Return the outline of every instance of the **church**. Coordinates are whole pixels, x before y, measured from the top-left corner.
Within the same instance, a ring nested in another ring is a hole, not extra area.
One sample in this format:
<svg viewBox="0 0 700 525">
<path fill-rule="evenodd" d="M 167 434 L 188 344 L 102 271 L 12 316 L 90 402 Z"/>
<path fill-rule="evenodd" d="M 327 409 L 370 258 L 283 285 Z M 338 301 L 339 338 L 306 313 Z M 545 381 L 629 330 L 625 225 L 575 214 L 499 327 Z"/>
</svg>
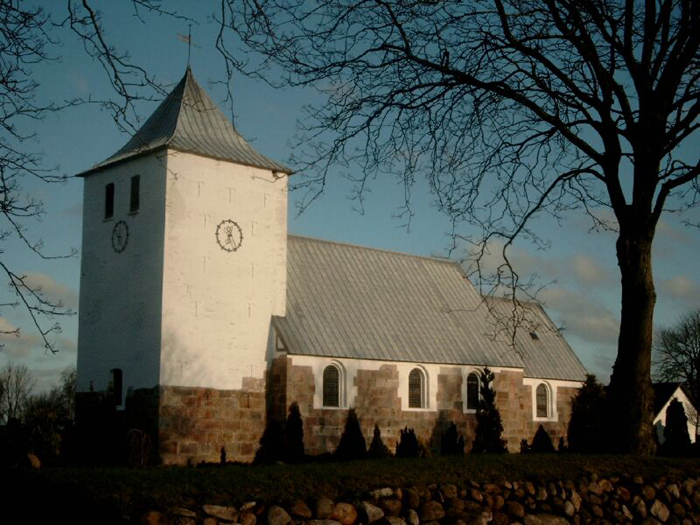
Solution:
<svg viewBox="0 0 700 525">
<path fill-rule="evenodd" d="M 218 461 L 222 447 L 232 461 L 252 461 L 268 420 L 283 420 L 291 403 L 298 403 L 303 418 L 305 449 L 311 455 L 335 450 L 350 408 L 355 408 L 368 443 L 376 423 L 386 444 L 393 450 L 402 428 L 409 426 L 426 446 L 434 445 L 446 426 L 455 421 L 469 448 L 475 432 L 480 370 L 487 366 L 496 374 L 493 384 L 509 450 L 514 451 L 543 424 L 554 441 L 566 436 L 572 397 L 585 379 L 586 370 L 540 305 L 527 305 L 535 328 L 517 331 L 514 345 L 492 338 L 493 312 L 511 308 L 504 302 L 483 298 L 455 262 L 289 235 L 287 229 L 288 181 L 291 169 L 256 152 L 200 86 L 188 66 L 187 73 L 135 135 L 118 152 L 83 173 L 84 186 L 77 392 L 105 392 L 119 411 L 139 413 L 164 465 Z"/>
</svg>

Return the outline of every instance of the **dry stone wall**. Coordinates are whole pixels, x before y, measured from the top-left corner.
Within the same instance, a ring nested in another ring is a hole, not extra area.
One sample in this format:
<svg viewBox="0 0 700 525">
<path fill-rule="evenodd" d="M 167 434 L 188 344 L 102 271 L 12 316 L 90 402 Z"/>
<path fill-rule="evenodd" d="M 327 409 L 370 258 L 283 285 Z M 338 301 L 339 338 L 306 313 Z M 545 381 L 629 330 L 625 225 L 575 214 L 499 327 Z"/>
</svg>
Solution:
<svg viewBox="0 0 700 525">
<path fill-rule="evenodd" d="M 423 487 L 387 487 L 376 490 L 355 501 L 333 500 L 315 495 L 285 504 L 266 505 L 250 502 L 237 506 L 206 505 L 196 508 L 172 508 L 165 512 L 149 511 L 141 516 L 141 523 L 147 525 L 222 525 L 235 523 L 246 525 L 478 525 L 490 523 L 496 525 L 518 524 L 531 525 L 630 524 L 634 523 L 691 525 L 700 523 L 700 477 L 681 479 L 626 477 L 598 478 L 595 474 L 572 481 L 503 481 L 496 483 L 465 482 L 462 486 L 446 485 Z"/>
</svg>

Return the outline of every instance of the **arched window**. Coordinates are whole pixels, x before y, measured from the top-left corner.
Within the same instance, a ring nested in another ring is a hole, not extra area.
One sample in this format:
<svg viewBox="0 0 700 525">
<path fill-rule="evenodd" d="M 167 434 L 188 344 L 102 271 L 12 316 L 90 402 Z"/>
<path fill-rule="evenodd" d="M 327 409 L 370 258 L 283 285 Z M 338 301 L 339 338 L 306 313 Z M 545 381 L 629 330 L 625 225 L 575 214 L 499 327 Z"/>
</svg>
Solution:
<svg viewBox="0 0 700 525">
<path fill-rule="evenodd" d="M 426 408 L 425 398 L 426 399 L 425 377 L 423 372 L 419 368 L 415 368 L 409 373 L 408 385 L 409 408 Z"/>
<path fill-rule="evenodd" d="M 323 406 L 328 407 L 340 407 L 340 373 L 339 368 L 333 365 L 328 365 L 323 372 Z"/>
<path fill-rule="evenodd" d="M 536 413 L 537 417 L 544 418 L 549 417 L 549 405 L 550 407 L 549 398 L 549 391 L 547 387 L 543 382 L 537 386 L 536 393 Z"/>
<path fill-rule="evenodd" d="M 478 374 L 475 372 L 471 372 L 467 377 L 467 410 L 476 410 L 478 406 L 480 395 L 479 389 L 480 383 Z"/>
</svg>

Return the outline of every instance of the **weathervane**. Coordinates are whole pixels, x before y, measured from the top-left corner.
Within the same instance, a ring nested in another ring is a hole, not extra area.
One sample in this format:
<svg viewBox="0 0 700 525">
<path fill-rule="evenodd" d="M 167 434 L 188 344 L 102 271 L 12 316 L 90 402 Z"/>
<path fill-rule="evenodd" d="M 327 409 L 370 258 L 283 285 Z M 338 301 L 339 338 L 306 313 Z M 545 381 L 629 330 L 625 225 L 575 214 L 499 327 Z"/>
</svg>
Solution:
<svg viewBox="0 0 700 525">
<path fill-rule="evenodd" d="M 188 35 L 184 35 L 180 33 L 176 34 L 179 40 L 188 44 L 188 49 L 187 62 L 188 68 L 190 64 L 191 53 L 191 49 L 192 45 L 197 48 L 201 47 L 192 43 L 191 36 L 191 32 L 192 24 L 189 24 L 188 31 Z"/>
</svg>

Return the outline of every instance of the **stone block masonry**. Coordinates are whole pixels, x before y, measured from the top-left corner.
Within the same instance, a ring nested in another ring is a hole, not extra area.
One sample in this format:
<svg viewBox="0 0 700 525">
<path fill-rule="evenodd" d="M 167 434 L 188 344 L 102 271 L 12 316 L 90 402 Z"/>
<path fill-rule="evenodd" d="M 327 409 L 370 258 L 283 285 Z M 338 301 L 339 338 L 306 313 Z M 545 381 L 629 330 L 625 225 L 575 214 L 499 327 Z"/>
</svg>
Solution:
<svg viewBox="0 0 700 525">
<path fill-rule="evenodd" d="M 440 450 L 440 437 L 452 421 L 459 431 L 465 438 L 467 452 L 471 448 L 476 428 L 476 414 L 464 410 L 464 378 L 461 367 L 439 366 L 435 405 L 427 409 L 402 409 L 401 396 L 408 394 L 399 392 L 399 370 L 395 364 L 383 364 L 373 369 L 359 369 L 347 389 L 357 389 L 353 401 L 367 444 L 371 441 L 374 425 L 378 423 L 384 443 L 393 451 L 404 427 L 413 428 L 419 440 L 434 451 Z M 268 398 L 271 416 L 283 422 L 289 404 L 295 402 L 299 404 L 304 422 L 304 437 L 306 452 L 311 455 L 335 451 L 342 433 L 349 408 L 326 408 L 315 406 L 316 382 L 313 367 L 293 365 L 293 357 L 279 356 L 274 360 L 270 373 L 272 388 Z M 533 416 L 532 386 L 523 383 L 523 371 L 501 369 L 495 374 L 494 389 L 504 428 L 503 438 L 507 440 L 509 452 L 518 452 L 522 438 L 531 441 L 540 424 L 547 430 L 555 446 L 560 437 L 566 437 L 570 411 L 570 402 L 577 389 L 558 387 L 556 399 L 556 419 L 538 421 Z"/>
<path fill-rule="evenodd" d="M 265 427 L 265 397 L 263 380 L 244 380 L 243 389 L 237 390 L 225 390 L 205 388 L 166 386 L 160 386 L 159 415 L 159 431 L 158 438 L 161 461 L 165 464 L 195 464 L 201 462 L 219 462 L 221 455 L 221 449 L 225 448 L 227 461 L 248 462 L 253 460 Z"/>
</svg>

